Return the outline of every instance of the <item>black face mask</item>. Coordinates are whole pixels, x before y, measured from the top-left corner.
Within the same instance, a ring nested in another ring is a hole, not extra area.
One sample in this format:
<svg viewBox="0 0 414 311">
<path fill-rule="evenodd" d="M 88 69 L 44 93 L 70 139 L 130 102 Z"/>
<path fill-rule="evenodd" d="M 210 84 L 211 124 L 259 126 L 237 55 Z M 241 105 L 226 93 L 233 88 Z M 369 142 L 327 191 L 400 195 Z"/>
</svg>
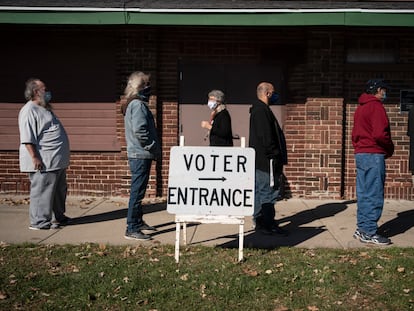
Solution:
<svg viewBox="0 0 414 311">
<path fill-rule="evenodd" d="M 146 86 L 145 88 L 140 91 L 139 91 L 138 95 L 145 101 L 148 101 L 151 94 L 151 86 Z"/>
</svg>

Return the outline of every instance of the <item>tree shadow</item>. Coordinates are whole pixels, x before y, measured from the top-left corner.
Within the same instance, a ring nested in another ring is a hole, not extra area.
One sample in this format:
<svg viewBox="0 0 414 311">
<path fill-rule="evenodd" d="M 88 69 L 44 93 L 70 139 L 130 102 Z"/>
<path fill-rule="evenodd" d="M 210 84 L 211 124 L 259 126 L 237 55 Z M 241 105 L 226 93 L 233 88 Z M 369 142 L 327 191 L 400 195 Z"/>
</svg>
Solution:
<svg viewBox="0 0 414 311">
<path fill-rule="evenodd" d="M 281 227 L 289 231 L 289 236 L 271 235 L 266 235 L 252 230 L 245 232 L 244 243 L 244 247 L 250 248 L 273 249 L 282 246 L 295 246 L 309 239 L 310 239 L 327 230 L 324 226 L 300 227 L 305 224 L 312 223 L 313 221 L 334 216 L 348 208 L 348 204 L 356 203 L 354 201 L 346 201 L 339 203 L 329 203 L 320 205 L 312 209 L 302 211 L 293 215 L 279 219 L 277 220 L 281 224 L 287 224 Z M 238 235 L 233 235 L 234 240 L 218 245 L 216 247 L 230 248 L 234 248 L 238 247 Z"/>
<path fill-rule="evenodd" d="M 379 234 L 383 235 L 387 237 L 392 237 L 405 232 L 414 227 L 414 209 L 398 213 L 396 218 L 393 219 L 381 225 L 378 229 Z"/>
</svg>

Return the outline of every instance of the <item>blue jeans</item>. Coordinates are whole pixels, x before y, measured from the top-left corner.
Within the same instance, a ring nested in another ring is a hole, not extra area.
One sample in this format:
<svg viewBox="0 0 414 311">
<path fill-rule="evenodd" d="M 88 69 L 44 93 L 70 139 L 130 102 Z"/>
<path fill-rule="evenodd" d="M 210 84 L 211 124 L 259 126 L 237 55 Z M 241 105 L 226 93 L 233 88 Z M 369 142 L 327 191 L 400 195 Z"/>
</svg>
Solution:
<svg viewBox="0 0 414 311">
<path fill-rule="evenodd" d="M 142 200 L 144 199 L 146 190 L 148 183 L 152 159 L 142 159 L 128 158 L 131 175 L 131 180 L 130 195 L 128 207 L 127 220 L 127 232 L 137 232 L 139 228 L 143 223 L 143 217 Z"/>
<path fill-rule="evenodd" d="M 253 218 L 256 219 L 260 215 L 263 204 L 269 203 L 274 204 L 277 200 L 279 194 L 279 190 L 275 190 L 274 188 L 270 186 L 270 174 L 266 172 L 255 169 L 255 198 L 254 211 Z"/>
<path fill-rule="evenodd" d="M 357 171 L 356 185 L 357 199 L 357 226 L 359 230 L 367 234 L 371 235 L 376 233 L 378 227 L 377 223 L 382 214 L 384 202 L 385 165 L 385 155 L 381 154 L 375 154 L 361 153 L 359 154 L 355 154 L 355 158 Z"/>
</svg>

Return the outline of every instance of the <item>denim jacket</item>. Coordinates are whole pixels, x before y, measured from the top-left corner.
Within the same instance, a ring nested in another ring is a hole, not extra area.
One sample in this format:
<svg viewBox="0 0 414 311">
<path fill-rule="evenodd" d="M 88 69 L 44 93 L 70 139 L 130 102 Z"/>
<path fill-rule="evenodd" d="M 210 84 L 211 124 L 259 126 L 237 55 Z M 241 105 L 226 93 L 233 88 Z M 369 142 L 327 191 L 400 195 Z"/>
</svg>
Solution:
<svg viewBox="0 0 414 311">
<path fill-rule="evenodd" d="M 127 150 L 128 158 L 147 159 L 158 159 L 161 155 L 161 150 L 153 116 L 146 103 L 138 99 L 133 99 L 128 105 L 124 119 L 125 125 L 125 134 L 127 146 Z"/>
</svg>

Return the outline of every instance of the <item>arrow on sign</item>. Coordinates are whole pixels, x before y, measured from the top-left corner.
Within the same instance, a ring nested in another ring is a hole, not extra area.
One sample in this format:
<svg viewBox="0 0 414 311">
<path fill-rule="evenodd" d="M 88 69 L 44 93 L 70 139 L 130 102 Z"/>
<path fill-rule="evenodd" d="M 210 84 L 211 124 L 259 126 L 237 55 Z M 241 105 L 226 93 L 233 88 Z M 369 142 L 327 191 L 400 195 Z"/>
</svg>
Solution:
<svg viewBox="0 0 414 311">
<path fill-rule="evenodd" d="M 224 177 L 220 177 L 218 178 L 199 178 L 199 180 L 219 180 L 224 181 L 227 179 Z"/>
</svg>

